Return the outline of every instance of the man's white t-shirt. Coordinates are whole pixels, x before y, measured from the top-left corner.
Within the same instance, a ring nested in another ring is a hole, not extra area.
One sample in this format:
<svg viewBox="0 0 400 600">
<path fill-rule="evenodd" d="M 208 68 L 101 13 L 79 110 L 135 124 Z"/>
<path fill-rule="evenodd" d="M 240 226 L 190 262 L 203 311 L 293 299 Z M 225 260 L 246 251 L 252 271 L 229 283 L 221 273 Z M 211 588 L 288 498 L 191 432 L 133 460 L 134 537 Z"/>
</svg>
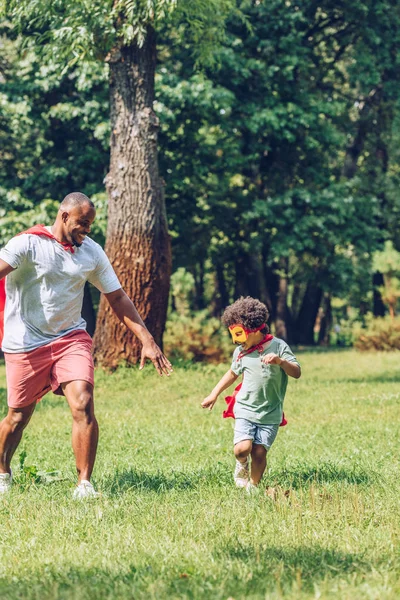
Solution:
<svg viewBox="0 0 400 600">
<path fill-rule="evenodd" d="M 6 277 L 6 300 L 4 320 L 4 334 L 2 350 L 7 353 L 16 353 L 29 352 L 73 331 L 86 329 L 86 323 L 81 314 L 85 284 L 88 280 L 103 293 L 110 293 L 120 288 L 120 283 L 102 247 L 90 238 L 85 239 L 80 247 L 74 247 L 74 253 L 66 249 L 54 239 L 44 236 L 32 234 L 22 234 L 11 239 L 0 252 L 0 258 L 15 269 Z"/>
</svg>

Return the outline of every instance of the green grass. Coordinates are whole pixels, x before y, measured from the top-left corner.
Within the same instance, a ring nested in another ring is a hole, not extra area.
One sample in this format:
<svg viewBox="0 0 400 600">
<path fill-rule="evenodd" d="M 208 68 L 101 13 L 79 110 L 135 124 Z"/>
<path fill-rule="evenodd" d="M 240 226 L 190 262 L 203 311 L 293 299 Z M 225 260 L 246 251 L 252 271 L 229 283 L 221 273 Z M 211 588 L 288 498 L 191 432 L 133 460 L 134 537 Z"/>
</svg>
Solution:
<svg viewBox="0 0 400 600">
<path fill-rule="evenodd" d="M 112 375 L 97 371 L 96 400 L 101 440 L 93 479 L 103 497 L 87 504 L 71 501 L 75 477 L 70 441 L 71 419 L 64 399 L 49 395 L 38 406 L 14 460 L 16 484 L 10 496 L 0 499 L 0 597 L 7 599 L 140 599 L 144 598 L 287 599 L 324 598 L 379 600 L 400 598 L 399 547 L 400 519 L 399 433 L 400 355 L 358 354 L 352 351 L 299 354 L 304 371 L 301 380 L 290 380 L 285 407 L 289 425 L 281 429 L 269 456 L 269 471 L 264 483 L 291 490 L 288 499 L 281 493 L 274 502 L 263 493 L 250 497 L 233 486 L 232 421 L 220 417 L 225 404 L 221 399 L 212 413 L 200 410 L 199 404 L 228 366 L 178 367 L 170 380 L 158 378 L 148 366 L 144 372 L 123 369 Z M 0 367 L 0 387 L 2 412 L 6 413 L 4 367 Z M 19 454 L 26 452 L 24 470 L 19 470 Z"/>
</svg>

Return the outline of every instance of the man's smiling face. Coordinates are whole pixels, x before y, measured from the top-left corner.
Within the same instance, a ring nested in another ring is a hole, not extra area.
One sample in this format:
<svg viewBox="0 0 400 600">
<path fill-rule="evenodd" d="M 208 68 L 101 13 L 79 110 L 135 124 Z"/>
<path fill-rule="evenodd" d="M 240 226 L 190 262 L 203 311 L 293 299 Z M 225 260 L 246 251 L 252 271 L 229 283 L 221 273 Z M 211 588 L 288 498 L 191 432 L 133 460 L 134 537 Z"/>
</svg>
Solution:
<svg viewBox="0 0 400 600">
<path fill-rule="evenodd" d="M 95 209 L 88 204 L 82 204 L 84 205 L 74 207 L 63 214 L 64 232 L 65 237 L 69 243 L 77 247 L 81 246 L 86 236 L 90 233 L 91 227 L 96 215 Z"/>
</svg>

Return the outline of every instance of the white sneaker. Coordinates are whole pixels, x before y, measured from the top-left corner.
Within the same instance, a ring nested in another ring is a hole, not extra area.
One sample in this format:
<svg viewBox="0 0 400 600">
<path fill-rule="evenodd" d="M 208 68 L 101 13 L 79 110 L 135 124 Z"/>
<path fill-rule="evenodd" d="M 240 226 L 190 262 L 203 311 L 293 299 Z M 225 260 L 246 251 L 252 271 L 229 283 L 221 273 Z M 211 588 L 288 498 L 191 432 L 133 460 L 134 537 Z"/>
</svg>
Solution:
<svg viewBox="0 0 400 600">
<path fill-rule="evenodd" d="M 251 482 L 249 480 L 246 486 L 246 493 L 250 495 L 258 492 L 259 491 L 259 487 Z"/>
<path fill-rule="evenodd" d="M 9 493 L 11 491 L 12 481 L 12 473 L 0 473 L 0 495 L 3 494 Z"/>
<path fill-rule="evenodd" d="M 93 486 L 90 481 L 86 480 L 81 480 L 75 489 L 73 493 L 73 499 L 80 500 L 90 498 L 97 498 L 100 494 L 96 492 Z"/>
<path fill-rule="evenodd" d="M 246 487 L 249 481 L 249 461 L 247 458 L 246 463 L 242 463 L 236 460 L 236 464 L 234 474 L 234 479 L 236 486 L 242 488 Z"/>
</svg>

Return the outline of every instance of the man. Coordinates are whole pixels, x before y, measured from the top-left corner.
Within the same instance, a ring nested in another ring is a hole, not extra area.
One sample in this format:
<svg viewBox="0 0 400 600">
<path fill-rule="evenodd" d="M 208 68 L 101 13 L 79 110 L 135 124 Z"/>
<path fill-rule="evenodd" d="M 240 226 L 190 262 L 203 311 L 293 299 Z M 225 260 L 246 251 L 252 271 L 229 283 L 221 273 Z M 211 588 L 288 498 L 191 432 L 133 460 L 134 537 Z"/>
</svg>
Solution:
<svg viewBox="0 0 400 600">
<path fill-rule="evenodd" d="M 52 227 L 37 226 L 11 239 L 0 252 L 0 280 L 7 275 L 4 337 L 2 347 L 5 356 L 9 412 L 0 424 L 0 494 L 10 490 L 12 481 L 10 462 L 39 399 L 50 390 L 66 397 L 73 417 L 72 442 L 78 475 L 78 484 L 74 492 L 74 498 L 97 497 L 90 480 L 95 460 L 98 438 L 98 426 L 94 412 L 93 394 L 94 382 L 93 378 L 94 368 L 91 352 L 91 339 L 84 328 L 86 324 L 81 315 L 85 281 L 91 282 L 105 295 L 116 315 L 143 343 L 140 365 L 142 369 L 147 358 L 152 361 L 159 374 L 169 375 L 172 370 L 170 363 L 160 350 L 138 314 L 134 305 L 123 290 L 109 261 L 101 247 L 88 237 L 96 213 L 93 202 L 82 193 L 75 192 L 66 196 L 60 206 L 55 222 Z"/>
</svg>

